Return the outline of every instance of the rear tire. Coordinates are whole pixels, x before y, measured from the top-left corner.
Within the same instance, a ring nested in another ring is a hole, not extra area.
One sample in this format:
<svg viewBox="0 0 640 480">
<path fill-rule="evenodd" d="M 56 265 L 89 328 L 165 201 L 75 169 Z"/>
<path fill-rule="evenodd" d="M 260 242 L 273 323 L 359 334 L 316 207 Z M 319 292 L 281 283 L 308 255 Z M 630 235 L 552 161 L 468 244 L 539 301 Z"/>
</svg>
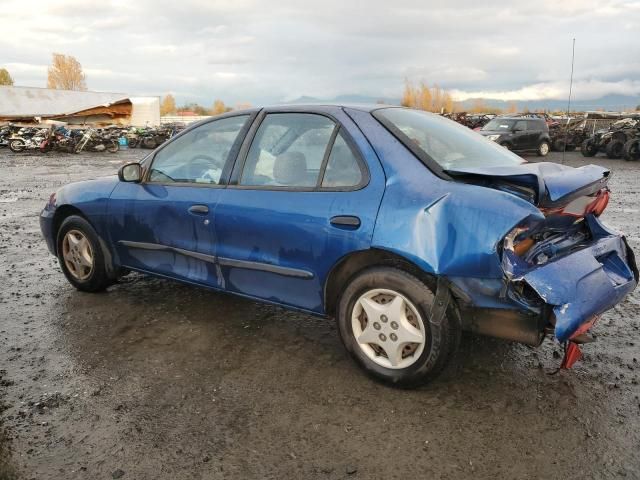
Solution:
<svg viewBox="0 0 640 480">
<path fill-rule="evenodd" d="M 581 146 L 581 152 L 584 157 L 592 157 L 596 155 L 598 151 L 598 147 L 592 143 L 590 139 L 585 139 L 587 140 L 584 140 Z"/>
<path fill-rule="evenodd" d="M 409 387 L 426 383 L 434 379 L 447 364 L 457 348 L 460 336 L 460 325 L 451 315 L 445 315 L 439 325 L 431 323 L 429 313 L 435 297 L 434 292 L 424 282 L 402 270 L 389 267 L 374 267 L 365 270 L 350 281 L 339 301 L 336 318 L 341 339 L 345 347 L 352 357 L 369 376 L 394 386 Z"/>
<path fill-rule="evenodd" d="M 57 233 L 57 251 L 59 263 L 67 280 L 78 290 L 88 292 L 97 292 L 102 291 L 115 282 L 107 274 L 104 256 L 98 235 L 88 221 L 82 217 L 75 215 L 71 215 L 64 220 Z"/>
<path fill-rule="evenodd" d="M 624 144 L 623 151 L 623 156 L 626 161 L 635 161 L 640 160 L 640 138 L 636 139 L 632 139 L 628 141 Z"/>
<path fill-rule="evenodd" d="M 565 143 L 563 139 L 555 139 L 553 143 L 553 147 L 554 151 L 558 151 L 560 152 L 565 151 Z"/>
<path fill-rule="evenodd" d="M 542 141 L 539 145 L 537 151 L 537 155 L 543 157 L 547 156 L 550 150 L 550 145 L 548 141 Z"/>
<path fill-rule="evenodd" d="M 608 158 L 613 159 L 617 159 L 621 158 L 623 154 L 624 144 L 621 140 L 613 139 L 606 145 L 606 154 Z"/>
</svg>

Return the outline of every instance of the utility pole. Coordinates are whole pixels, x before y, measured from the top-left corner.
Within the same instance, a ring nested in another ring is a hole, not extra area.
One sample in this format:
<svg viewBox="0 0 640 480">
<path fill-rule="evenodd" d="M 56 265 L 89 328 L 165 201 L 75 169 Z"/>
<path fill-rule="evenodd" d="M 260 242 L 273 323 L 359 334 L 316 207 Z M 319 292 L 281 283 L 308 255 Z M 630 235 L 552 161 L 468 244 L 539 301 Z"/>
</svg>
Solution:
<svg viewBox="0 0 640 480">
<path fill-rule="evenodd" d="M 572 88 L 574 68 L 575 50 L 575 38 L 573 38 L 572 43 L 572 53 L 571 68 L 570 83 L 568 100 L 567 111 L 567 123 L 565 126 L 565 134 L 562 159 L 562 164 L 564 164 L 565 158 L 567 139 L 568 141 L 568 127 L 570 120 L 570 112 L 571 102 Z"/>
</svg>

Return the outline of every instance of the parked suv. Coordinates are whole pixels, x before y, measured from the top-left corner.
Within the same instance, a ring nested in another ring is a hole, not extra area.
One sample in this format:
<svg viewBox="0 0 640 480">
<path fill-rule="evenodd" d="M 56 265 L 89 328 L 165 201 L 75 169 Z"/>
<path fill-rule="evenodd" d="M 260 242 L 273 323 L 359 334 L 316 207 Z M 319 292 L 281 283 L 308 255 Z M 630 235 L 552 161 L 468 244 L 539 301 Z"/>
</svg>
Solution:
<svg viewBox="0 0 640 480">
<path fill-rule="evenodd" d="M 497 117 L 488 122 L 479 132 L 490 140 L 495 142 L 510 150 L 517 151 L 535 151 L 540 156 L 546 156 L 550 150 L 551 143 L 548 126 L 543 118 Z"/>
</svg>

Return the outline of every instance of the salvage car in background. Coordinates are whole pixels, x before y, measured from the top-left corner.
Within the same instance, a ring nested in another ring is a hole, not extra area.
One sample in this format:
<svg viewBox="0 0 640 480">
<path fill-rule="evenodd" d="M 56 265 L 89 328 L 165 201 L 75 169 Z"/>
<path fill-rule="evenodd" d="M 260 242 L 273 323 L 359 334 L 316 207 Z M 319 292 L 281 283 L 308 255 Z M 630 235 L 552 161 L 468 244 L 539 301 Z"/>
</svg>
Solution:
<svg viewBox="0 0 640 480">
<path fill-rule="evenodd" d="M 575 345 L 588 339 L 586 331 L 600 314 L 614 306 L 635 288 L 639 275 L 625 237 L 605 226 L 598 218 L 608 203 L 608 170 L 592 165 L 576 168 L 548 163 L 529 163 L 467 128 L 434 114 L 394 107 L 288 106 L 233 112 L 193 125 L 138 163 L 124 165 L 117 176 L 70 184 L 53 193 L 40 218 L 43 235 L 70 283 L 82 291 L 101 291 L 116 281 L 123 271 L 134 270 L 335 318 L 343 344 L 362 368 L 374 377 L 398 385 L 411 385 L 433 379 L 455 352 L 462 329 L 537 346 L 548 333 L 575 348 L 563 364 L 568 367 L 577 358 Z"/>
<path fill-rule="evenodd" d="M 517 152 L 529 152 L 534 151 L 540 156 L 546 156 L 551 149 L 551 142 L 548 125 L 544 118 L 522 117 L 507 117 L 501 116 L 493 119 L 486 123 L 479 132 L 489 139 L 510 150 Z"/>
</svg>

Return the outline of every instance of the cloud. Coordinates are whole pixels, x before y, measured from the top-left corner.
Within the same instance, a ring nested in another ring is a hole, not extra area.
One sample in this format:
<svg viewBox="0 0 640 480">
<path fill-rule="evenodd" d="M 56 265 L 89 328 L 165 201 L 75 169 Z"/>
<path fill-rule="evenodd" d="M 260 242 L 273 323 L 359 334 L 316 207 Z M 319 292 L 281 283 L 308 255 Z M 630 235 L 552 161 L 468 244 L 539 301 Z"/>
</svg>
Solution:
<svg viewBox="0 0 640 480">
<path fill-rule="evenodd" d="M 640 2 L 633 0 L 543 0 L 536 2 L 521 0 L 488 4 L 470 0 L 413 0 L 352 2 L 326 0 L 320 5 L 309 0 L 279 0 L 265 3 L 258 0 L 137 0 L 103 0 L 97 4 L 83 0 L 32 0 L 27 11 L 22 0 L 4 0 L 0 57 L 18 84 L 44 86 L 52 51 L 73 55 L 83 64 L 90 89 L 157 95 L 175 91 L 179 101 L 200 101 L 208 105 L 217 97 L 229 102 L 273 103 L 301 95 L 329 97 L 345 94 L 400 97 L 405 78 L 454 90 L 458 98 L 478 96 L 506 99 L 566 98 L 570 68 L 571 40 L 577 38 L 574 95 L 586 99 L 609 94 L 638 95 L 637 83 L 640 76 L 640 44 L 637 40 L 637 27 L 640 23 Z"/>
<path fill-rule="evenodd" d="M 549 82 L 530 85 L 518 89 L 498 91 L 484 90 L 471 91 L 453 90 L 452 95 L 456 101 L 462 101 L 474 98 L 481 98 L 508 101 L 526 101 L 550 99 L 557 100 L 568 99 L 569 87 L 568 82 Z M 632 80 L 626 79 L 615 82 L 594 80 L 574 82 L 572 90 L 572 99 L 580 100 L 597 99 L 607 95 L 640 96 L 640 80 Z"/>
</svg>

